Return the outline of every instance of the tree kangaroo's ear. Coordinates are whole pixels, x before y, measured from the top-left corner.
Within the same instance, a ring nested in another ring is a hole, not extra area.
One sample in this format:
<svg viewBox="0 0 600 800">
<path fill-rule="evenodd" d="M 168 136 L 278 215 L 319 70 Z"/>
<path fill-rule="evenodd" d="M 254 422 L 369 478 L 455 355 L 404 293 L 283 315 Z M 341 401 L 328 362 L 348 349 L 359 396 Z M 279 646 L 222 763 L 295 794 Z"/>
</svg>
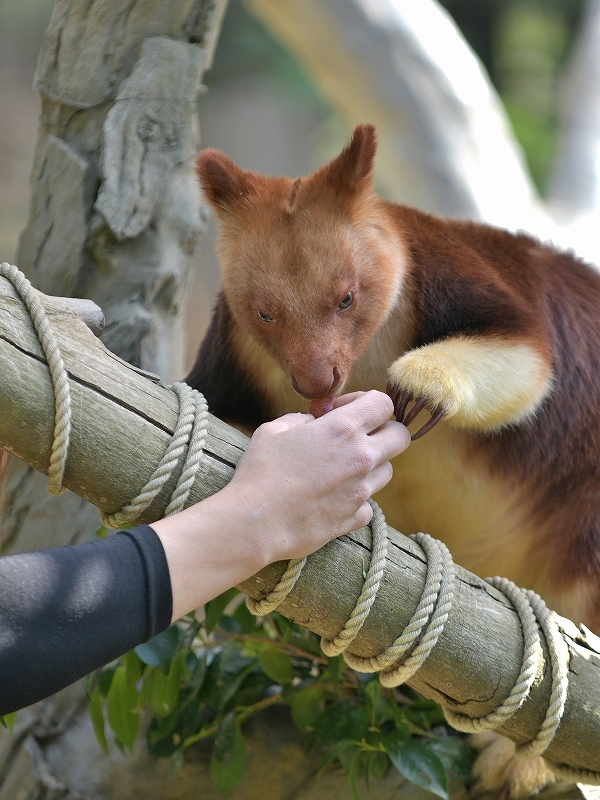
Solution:
<svg viewBox="0 0 600 800">
<path fill-rule="evenodd" d="M 205 149 L 198 154 L 196 162 L 196 171 L 206 199 L 217 212 L 232 212 L 236 206 L 254 193 L 253 174 L 242 169 L 223 153 L 215 149 Z"/>
<path fill-rule="evenodd" d="M 373 164 L 377 145 L 375 127 L 369 124 L 355 126 L 351 141 L 341 153 L 328 164 L 309 177 L 308 181 L 316 187 L 329 187 L 340 197 L 356 195 L 372 186 L 372 180 Z"/>
</svg>

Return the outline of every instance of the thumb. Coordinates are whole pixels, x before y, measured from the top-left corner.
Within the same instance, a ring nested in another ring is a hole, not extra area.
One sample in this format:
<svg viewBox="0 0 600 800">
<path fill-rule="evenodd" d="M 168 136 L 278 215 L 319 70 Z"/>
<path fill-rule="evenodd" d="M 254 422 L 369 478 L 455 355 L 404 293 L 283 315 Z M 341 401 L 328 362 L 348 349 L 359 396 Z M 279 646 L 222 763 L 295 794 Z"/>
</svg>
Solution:
<svg viewBox="0 0 600 800">
<path fill-rule="evenodd" d="M 282 431 L 289 430 L 312 421 L 316 418 L 312 414 L 294 413 L 289 413 L 278 418 L 267 424 L 273 429 L 277 431 Z"/>
</svg>

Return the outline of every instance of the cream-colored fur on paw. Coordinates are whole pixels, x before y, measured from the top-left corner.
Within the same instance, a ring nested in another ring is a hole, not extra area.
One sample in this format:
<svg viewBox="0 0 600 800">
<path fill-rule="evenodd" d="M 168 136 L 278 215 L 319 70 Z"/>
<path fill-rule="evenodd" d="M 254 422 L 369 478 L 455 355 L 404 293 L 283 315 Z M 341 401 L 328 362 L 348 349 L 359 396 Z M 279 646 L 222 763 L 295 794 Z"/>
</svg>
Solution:
<svg viewBox="0 0 600 800">
<path fill-rule="evenodd" d="M 480 751 L 473 768 L 473 775 L 481 791 L 499 790 L 507 786 L 511 800 L 521 800 L 536 794 L 550 784 L 556 783 L 556 777 L 543 757 L 521 758 L 516 755 L 516 746 L 511 740 L 493 732 L 477 733 L 470 737 L 470 742 L 475 749 Z"/>
<path fill-rule="evenodd" d="M 499 338 L 452 337 L 446 340 L 410 351 L 395 361 L 388 370 L 390 382 L 402 390 L 409 390 L 414 397 L 427 396 L 429 409 L 442 407 L 455 426 L 483 430 L 494 430 L 504 425 L 518 422 L 533 414 L 552 387 L 551 368 L 533 347 L 524 343 L 508 342 Z"/>
</svg>

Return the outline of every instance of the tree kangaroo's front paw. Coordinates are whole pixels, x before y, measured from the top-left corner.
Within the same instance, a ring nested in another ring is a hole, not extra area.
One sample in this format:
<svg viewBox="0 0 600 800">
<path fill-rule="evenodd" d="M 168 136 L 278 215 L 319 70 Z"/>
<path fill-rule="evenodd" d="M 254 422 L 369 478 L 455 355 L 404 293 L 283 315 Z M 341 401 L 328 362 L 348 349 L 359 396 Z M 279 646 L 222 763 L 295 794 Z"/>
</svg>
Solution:
<svg viewBox="0 0 600 800">
<path fill-rule="evenodd" d="M 414 413 L 427 406 L 436 417 L 441 410 L 454 427 L 488 432 L 522 422 L 533 415 L 552 388 L 552 368 L 539 352 L 528 344 L 516 343 L 497 337 L 453 336 L 407 352 L 393 363 L 388 370 L 390 392 L 400 412 L 407 407 L 411 399 L 416 399 L 418 406 Z M 404 422 L 413 418 L 409 414 L 404 418 Z"/>
<path fill-rule="evenodd" d="M 497 791 L 499 800 L 522 800 L 536 794 L 549 785 L 556 782 L 556 777 L 543 757 L 523 758 L 517 757 L 515 744 L 507 738 L 490 731 L 476 734 L 470 737 L 470 742 L 475 749 L 480 751 L 473 768 L 474 783 L 470 792 L 472 798 L 484 792 Z"/>
<path fill-rule="evenodd" d="M 388 370 L 389 380 L 387 386 L 387 391 L 393 401 L 396 419 L 407 426 L 414 420 L 420 411 L 426 408 L 431 412 L 431 417 L 411 438 L 418 439 L 433 428 L 444 417 L 451 418 L 459 414 L 464 405 L 470 390 L 468 382 L 455 365 L 423 348 L 419 350 L 409 352 L 394 362 Z M 415 404 L 406 412 L 412 400 Z"/>
</svg>

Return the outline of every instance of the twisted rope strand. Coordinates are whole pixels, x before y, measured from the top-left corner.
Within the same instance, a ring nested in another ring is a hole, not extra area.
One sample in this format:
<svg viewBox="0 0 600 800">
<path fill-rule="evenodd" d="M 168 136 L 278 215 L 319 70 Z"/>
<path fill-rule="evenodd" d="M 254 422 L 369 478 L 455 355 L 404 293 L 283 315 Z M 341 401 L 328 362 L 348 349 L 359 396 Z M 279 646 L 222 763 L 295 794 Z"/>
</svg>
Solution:
<svg viewBox="0 0 600 800">
<path fill-rule="evenodd" d="M 169 516 L 183 510 L 188 499 L 190 490 L 194 483 L 201 462 L 208 426 L 208 405 L 202 394 L 182 382 L 178 382 L 169 387 L 177 393 L 181 404 L 184 397 L 191 396 L 194 404 L 194 423 L 186 459 L 170 502 L 164 512 L 165 517 Z"/>
<path fill-rule="evenodd" d="M 62 486 L 70 441 L 71 417 L 71 404 L 68 377 L 54 333 L 38 295 L 25 275 L 14 266 L 4 262 L 0 266 L 0 275 L 6 278 L 12 284 L 28 311 L 47 361 L 53 385 L 55 400 L 55 420 L 50 460 L 47 479 L 47 488 L 50 493 L 56 495 L 63 494 L 67 490 Z"/>
<path fill-rule="evenodd" d="M 442 563 L 442 581 L 435 609 L 424 635 L 415 648 L 405 661 L 390 669 L 384 669 L 381 673 L 380 678 L 382 685 L 389 688 L 397 686 L 409 680 L 423 664 L 436 644 L 443 630 L 451 610 L 454 591 L 454 582 L 455 578 L 453 561 L 447 548 L 443 543 L 423 533 L 418 533 L 414 537 L 426 551 L 429 558 L 433 552 L 437 549 L 441 557 Z"/>
<path fill-rule="evenodd" d="M 290 560 L 286 569 L 281 578 L 272 591 L 261 600 L 255 600 L 249 597 L 246 598 L 246 603 L 250 612 L 256 616 L 263 616 L 274 611 L 293 589 L 299 577 L 306 562 L 307 558 L 303 557 Z"/>
<path fill-rule="evenodd" d="M 338 635 L 331 640 L 321 637 L 321 647 L 326 656 L 333 657 L 339 655 L 350 645 L 357 635 L 369 614 L 377 595 L 386 564 L 388 540 L 385 519 L 379 505 L 372 500 L 368 500 L 373 510 L 373 516 L 369 525 L 372 537 L 371 560 L 363 588 L 355 607 L 350 617 Z"/>
<path fill-rule="evenodd" d="M 135 523 L 141 514 L 154 500 L 170 477 L 182 454 L 187 451 L 183 466 L 170 502 L 165 511 L 165 516 L 183 510 L 200 465 L 208 426 L 208 405 L 200 393 L 183 383 L 177 383 L 170 387 L 178 396 L 180 405 L 178 419 L 173 436 L 159 464 L 150 479 L 137 496 L 119 511 L 111 514 L 100 512 L 101 520 L 107 527 L 116 528 Z M 55 422 L 47 485 L 49 492 L 58 496 L 66 491 L 62 484 L 68 453 L 71 429 L 71 404 L 68 378 L 56 339 L 42 303 L 25 275 L 14 266 L 5 262 L 0 265 L 0 276 L 5 277 L 14 287 L 28 311 L 47 361 L 53 384 L 55 399 Z"/>
<path fill-rule="evenodd" d="M 559 630 L 554 612 L 549 610 L 540 596 L 531 590 L 527 590 L 526 595 L 545 637 L 549 652 L 552 675 L 552 686 L 548 709 L 539 732 L 533 740 L 517 748 L 516 752 L 519 757 L 534 757 L 542 754 L 550 744 L 561 722 L 566 702 L 568 687 L 568 668 L 569 654 L 567 645 Z"/>
<path fill-rule="evenodd" d="M 112 513 L 99 512 L 104 525 L 113 528 L 134 524 L 154 500 L 170 478 L 182 454 L 186 451 L 186 456 L 169 504 L 165 510 L 164 516 L 168 516 L 183 509 L 199 468 L 208 425 L 208 407 L 203 396 L 196 390 L 183 383 L 176 383 L 169 387 L 178 395 L 180 405 L 178 418 L 172 438 L 160 462 L 149 480 L 137 496 L 119 511 Z"/>
<path fill-rule="evenodd" d="M 505 578 L 493 577 L 486 580 L 510 599 L 520 619 L 524 638 L 524 650 L 521 670 L 516 683 L 507 697 L 495 710 L 480 718 L 472 718 L 445 708 L 444 715 L 449 724 L 460 731 L 470 733 L 492 730 L 500 726 L 514 715 L 527 699 L 542 659 L 540 640 L 536 619 L 523 591 L 512 582 Z"/>
<path fill-rule="evenodd" d="M 375 657 L 363 658 L 350 653 L 345 653 L 345 659 L 349 666 L 358 671 L 365 672 L 383 671 L 379 678 L 385 686 L 397 685 L 402 681 L 394 682 L 396 677 L 400 675 L 398 663 L 423 634 L 426 625 L 429 634 L 432 624 L 437 626 L 441 614 L 432 615 L 440 594 L 444 567 L 448 568 L 452 563 L 449 553 L 443 544 L 420 532 L 412 538 L 419 543 L 427 555 L 427 574 L 423 592 L 415 613 L 402 633 L 385 651 Z M 423 662 L 439 637 L 447 618 L 447 614 L 433 641 L 432 635 L 422 640 L 423 647 L 419 652 L 424 653 L 427 649 L 427 655 L 419 662 L 419 654 L 415 648 L 415 658 L 411 660 L 411 666 L 417 664 L 412 671 L 413 674 Z M 446 587 L 452 591 L 452 573 L 446 579 Z M 446 596 L 444 597 L 445 611 L 450 611 Z M 444 614 L 439 603 L 438 604 L 439 611 Z M 448 558 L 443 558 L 445 552 Z"/>
</svg>

